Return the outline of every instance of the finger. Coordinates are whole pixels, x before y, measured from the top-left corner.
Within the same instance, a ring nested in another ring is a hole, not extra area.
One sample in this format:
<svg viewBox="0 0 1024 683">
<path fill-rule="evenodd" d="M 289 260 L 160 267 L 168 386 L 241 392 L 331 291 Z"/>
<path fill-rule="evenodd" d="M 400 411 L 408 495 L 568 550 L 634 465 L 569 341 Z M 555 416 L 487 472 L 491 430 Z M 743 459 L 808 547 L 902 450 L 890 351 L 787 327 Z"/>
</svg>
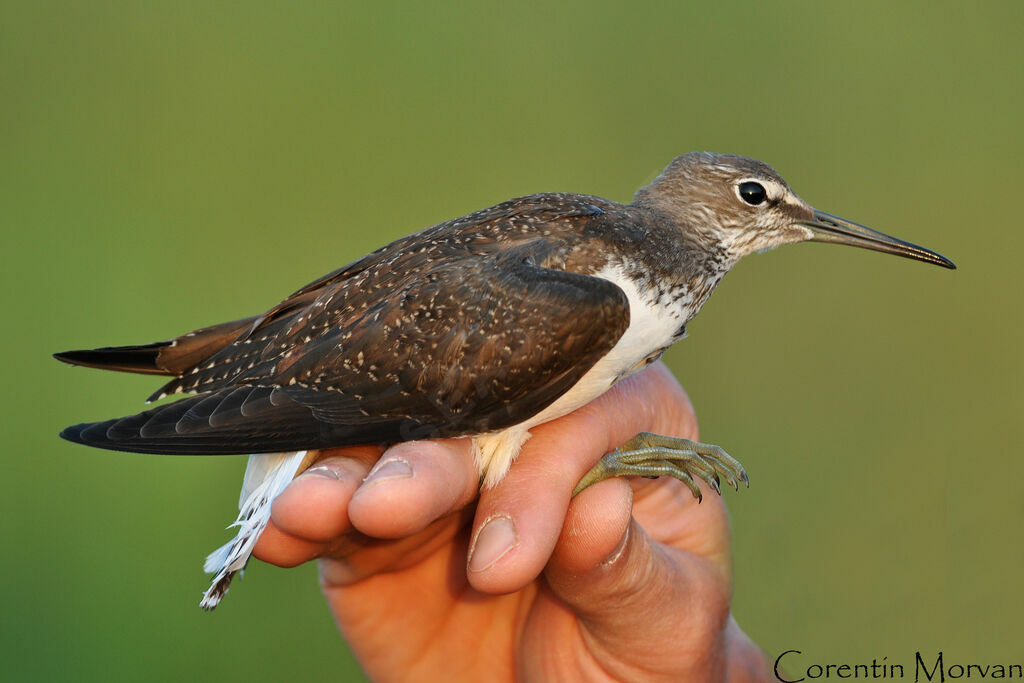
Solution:
<svg viewBox="0 0 1024 683">
<path fill-rule="evenodd" d="M 306 540 L 318 542 L 327 542 L 339 536 L 350 528 L 348 510 L 349 503 L 373 464 L 380 456 L 382 450 L 374 445 L 327 451 L 308 469 L 297 477 L 273 503 L 272 520 L 281 531 Z"/>
<path fill-rule="evenodd" d="M 410 599 L 422 599 L 423 595 L 415 593 L 424 586 L 451 585 L 448 579 L 451 556 L 463 553 L 466 546 L 465 534 L 472 516 L 472 508 L 465 509 L 437 520 L 418 533 L 392 540 L 370 538 L 360 533 L 355 533 L 326 548 L 321 556 L 320 565 L 321 584 L 327 589 L 345 588 L 384 573 L 396 576 L 401 572 L 405 577 L 416 576 L 404 587 L 414 594 Z M 396 588 L 403 579 L 397 579 Z M 441 558 L 440 562 L 431 560 Z"/>
<path fill-rule="evenodd" d="M 709 490 L 706 484 L 700 482 L 704 498 L 698 503 L 687 487 L 675 479 L 662 478 L 655 481 L 645 480 L 635 487 L 636 493 L 633 505 L 633 517 L 645 530 L 648 536 L 655 542 L 682 550 L 712 562 L 730 582 L 732 575 L 731 550 L 731 533 L 728 514 L 724 497 Z"/>
<path fill-rule="evenodd" d="M 284 568 L 292 568 L 319 557 L 325 548 L 325 544 L 310 541 L 281 531 L 271 520 L 261 534 L 253 550 L 252 556 L 265 562 Z"/>
<path fill-rule="evenodd" d="M 419 441 L 400 443 L 388 449 L 356 491 L 348 508 L 348 515 L 354 527 L 366 535 L 378 538 L 401 538 L 417 533 L 436 520 L 464 507 L 476 497 L 480 483 L 469 439 L 448 439 L 436 441 Z"/>
<path fill-rule="evenodd" d="M 615 478 L 590 487 L 574 499 L 566 515 L 559 539 L 550 559 L 546 572 L 579 573 L 590 571 L 600 565 L 611 565 L 618 561 L 630 540 L 630 525 L 632 521 L 633 489 L 624 478 Z"/>
<path fill-rule="evenodd" d="M 597 485 L 580 494 L 569 509 L 562 534 L 544 573 L 555 600 L 577 617 L 591 644 L 591 652 L 608 654 L 607 666 L 625 667 L 612 676 L 642 670 L 648 673 L 678 674 L 683 666 L 694 666 L 683 679 L 707 679 L 722 663 L 709 654 L 721 650 L 715 646 L 724 631 L 729 613 L 730 580 L 714 561 L 652 541 L 643 527 L 629 517 L 631 500 L 627 488 Z M 691 512 L 704 507 L 693 502 L 688 505 Z M 705 500 L 718 498 L 705 489 Z M 675 644 L 667 652 L 663 646 L 666 642 Z M 671 504 L 666 514 L 678 514 Z"/>
<path fill-rule="evenodd" d="M 253 553 L 259 559 L 283 567 L 297 566 L 318 556 L 329 542 L 348 531 L 350 527 L 347 512 L 349 501 L 373 462 L 380 454 L 380 448 L 368 446 L 328 450 L 307 470 L 296 478 L 273 502 L 270 521 L 258 540 Z"/>
<path fill-rule="evenodd" d="M 490 593 L 502 593 L 517 590 L 536 578 L 546 564 L 559 536 L 574 486 L 600 457 L 642 431 L 659 431 L 666 433 L 695 430 L 692 408 L 684 392 L 664 366 L 658 364 L 618 385 L 599 399 L 556 421 L 536 427 L 515 464 L 503 480 L 493 488 L 481 492 L 467 567 L 470 583 L 478 590 Z"/>
<path fill-rule="evenodd" d="M 295 566 L 316 557 L 330 557 L 331 581 L 337 584 L 350 583 L 401 561 L 403 555 L 413 559 L 430 550 L 444 530 L 441 526 L 419 534 L 437 520 L 469 504 L 478 492 L 478 476 L 468 439 L 401 443 L 383 453 L 376 446 L 333 450 L 293 482 L 275 501 L 271 521 L 258 543 L 255 556 L 279 566 Z M 404 539 L 397 544 L 376 542 L 372 539 Z"/>
</svg>

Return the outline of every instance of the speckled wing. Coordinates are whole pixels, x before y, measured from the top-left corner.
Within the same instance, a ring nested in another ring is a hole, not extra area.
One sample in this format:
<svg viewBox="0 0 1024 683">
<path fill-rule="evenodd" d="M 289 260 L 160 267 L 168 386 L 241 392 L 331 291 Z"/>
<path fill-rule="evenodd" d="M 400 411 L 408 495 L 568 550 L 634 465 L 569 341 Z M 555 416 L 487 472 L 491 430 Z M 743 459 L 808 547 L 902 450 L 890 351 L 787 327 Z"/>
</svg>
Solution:
<svg viewBox="0 0 1024 683">
<path fill-rule="evenodd" d="M 522 206 L 497 218 L 488 217 L 484 230 L 445 230 L 433 239 L 428 231 L 412 237 L 412 247 L 400 241 L 307 287 L 256 321 L 239 338 L 166 385 L 161 393 L 201 392 L 197 395 L 128 418 L 68 427 L 63 437 L 103 448 L 144 452 L 206 454 L 281 451 L 485 433 L 518 424 L 541 411 L 573 386 L 616 342 L 629 325 L 628 301 L 622 290 L 604 279 L 560 270 L 565 248 L 556 238 L 540 236 L 532 223 L 543 222 L 548 231 L 603 213 L 592 205 L 574 203 L 526 210 Z"/>
</svg>

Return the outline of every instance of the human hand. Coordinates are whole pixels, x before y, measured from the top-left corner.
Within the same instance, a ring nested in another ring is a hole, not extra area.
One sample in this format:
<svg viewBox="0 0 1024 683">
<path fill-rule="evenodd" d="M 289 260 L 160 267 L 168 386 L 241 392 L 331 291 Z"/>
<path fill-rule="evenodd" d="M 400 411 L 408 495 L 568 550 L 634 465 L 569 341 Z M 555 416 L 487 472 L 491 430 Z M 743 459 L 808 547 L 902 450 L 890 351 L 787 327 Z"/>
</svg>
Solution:
<svg viewBox="0 0 1024 683">
<path fill-rule="evenodd" d="M 345 638 L 367 674 L 376 680 L 472 679 L 767 680 L 768 666 L 762 652 L 740 629 L 730 614 L 732 576 L 727 513 L 721 497 L 705 488 L 701 504 L 675 479 L 604 481 L 569 499 L 574 486 L 602 455 L 642 431 L 697 439 L 696 420 L 688 398 L 666 367 L 659 363 L 622 382 L 600 398 L 569 415 L 536 428 L 507 476 L 495 488 L 478 492 L 478 478 L 467 439 L 401 443 L 390 448 L 377 464 L 379 447 L 332 449 L 275 500 L 271 521 L 255 548 L 257 558 L 282 566 L 294 566 L 319 557 L 323 592 Z"/>
</svg>

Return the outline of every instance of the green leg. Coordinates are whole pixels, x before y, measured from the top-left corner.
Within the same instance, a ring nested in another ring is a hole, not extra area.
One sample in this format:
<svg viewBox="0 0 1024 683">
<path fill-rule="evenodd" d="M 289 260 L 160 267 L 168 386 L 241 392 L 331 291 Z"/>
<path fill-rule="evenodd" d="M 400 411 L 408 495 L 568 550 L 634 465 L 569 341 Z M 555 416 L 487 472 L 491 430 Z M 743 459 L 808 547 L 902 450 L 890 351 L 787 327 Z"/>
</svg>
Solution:
<svg viewBox="0 0 1024 683">
<path fill-rule="evenodd" d="M 652 478 L 669 475 L 685 483 L 699 502 L 702 498 L 701 491 L 694 478 L 702 480 L 720 494 L 720 476 L 737 490 L 739 481 L 749 486 L 748 477 L 742 465 L 718 446 L 701 443 L 682 438 L 663 436 L 646 432 L 637 435 L 619 449 L 605 455 L 591 471 L 587 473 L 574 490 L 573 497 L 589 486 L 605 479 L 618 476 L 638 476 Z"/>
</svg>

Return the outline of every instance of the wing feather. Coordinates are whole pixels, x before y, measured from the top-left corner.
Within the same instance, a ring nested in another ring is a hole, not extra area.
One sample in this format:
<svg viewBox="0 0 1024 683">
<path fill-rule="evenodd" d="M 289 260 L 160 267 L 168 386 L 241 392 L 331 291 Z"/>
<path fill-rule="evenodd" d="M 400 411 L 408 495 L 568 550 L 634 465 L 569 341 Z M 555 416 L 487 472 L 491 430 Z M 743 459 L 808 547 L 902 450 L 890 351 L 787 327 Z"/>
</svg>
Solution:
<svg viewBox="0 0 1024 683">
<path fill-rule="evenodd" d="M 571 388 L 618 340 L 630 323 L 628 301 L 622 290 L 607 280 L 561 269 L 570 247 L 548 234 L 603 213 L 585 201 L 556 196 L 547 203 L 535 198 L 518 207 L 494 207 L 484 219 L 475 214 L 404 239 L 309 285 L 257 320 L 235 340 L 169 383 L 158 393 L 197 392 L 201 394 L 118 420 L 69 427 L 61 436 L 99 447 L 144 452 L 199 453 L 273 452 L 429 437 L 480 434 L 508 427 L 537 414 Z"/>
</svg>

